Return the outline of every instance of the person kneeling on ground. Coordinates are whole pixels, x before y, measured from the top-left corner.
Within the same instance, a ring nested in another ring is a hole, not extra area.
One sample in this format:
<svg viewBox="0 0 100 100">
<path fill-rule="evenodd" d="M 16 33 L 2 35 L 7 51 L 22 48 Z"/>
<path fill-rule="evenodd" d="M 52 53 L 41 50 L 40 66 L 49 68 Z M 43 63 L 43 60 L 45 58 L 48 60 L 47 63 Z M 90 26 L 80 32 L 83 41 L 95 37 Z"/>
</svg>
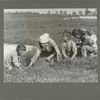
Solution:
<svg viewBox="0 0 100 100">
<path fill-rule="evenodd" d="M 81 50 L 81 48 L 83 44 L 83 40 L 82 35 L 80 29 L 73 29 L 72 34 L 72 35 L 74 38 L 75 44 L 76 42 L 77 50 L 77 57 L 80 57 L 78 58 L 82 57 Z"/>
<path fill-rule="evenodd" d="M 54 60 L 56 60 L 58 63 L 60 61 L 61 55 L 60 51 L 57 45 L 54 40 L 50 38 L 48 33 L 44 33 L 44 34 L 40 36 L 39 41 L 39 51 L 37 52 L 37 56 L 35 60 L 39 57 L 46 57 L 46 61 L 49 62 L 50 65 L 54 64 Z"/>
<path fill-rule="evenodd" d="M 97 37 L 94 33 L 93 31 L 89 32 L 85 32 L 84 34 L 84 38 L 85 40 L 82 47 L 82 55 L 83 57 L 87 57 L 89 55 L 91 57 L 92 57 L 97 54 L 97 42 L 96 44 L 97 40 Z"/>
<path fill-rule="evenodd" d="M 4 66 L 8 67 L 6 66 L 8 66 L 9 70 L 11 70 L 16 67 L 18 67 L 21 71 L 22 69 L 23 68 L 28 68 L 30 65 L 30 68 L 35 61 L 35 59 L 37 55 L 36 55 L 38 51 L 37 47 L 33 46 L 26 46 L 22 43 L 19 43 L 16 48 L 16 50 L 9 52 L 6 56 L 4 62 Z"/>
<path fill-rule="evenodd" d="M 69 60 L 73 60 L 77 54 L 77 47 L 74 41 L 71 40 L 71 35 L 69 34 L 65 35 L 64 38 L 65 42 L 63 43 L 62 44 L 62 54 L 64 58 L 64 59 L 68 61 Z"/>
<path fill-rule="evenodd" d="M 23 53 L 20 58 L 20 62 L 22 66 L 20 67 L 24 67 L 22 68 L 26 69 L 33 66 L 36 62 L 38 58 L 38 53 L 41 51 L 35 46 L 31 45 L 30 47 L 30 45 L 28 46 L 27 44 L 26 48 L 26 52 Z"/>
</svg>

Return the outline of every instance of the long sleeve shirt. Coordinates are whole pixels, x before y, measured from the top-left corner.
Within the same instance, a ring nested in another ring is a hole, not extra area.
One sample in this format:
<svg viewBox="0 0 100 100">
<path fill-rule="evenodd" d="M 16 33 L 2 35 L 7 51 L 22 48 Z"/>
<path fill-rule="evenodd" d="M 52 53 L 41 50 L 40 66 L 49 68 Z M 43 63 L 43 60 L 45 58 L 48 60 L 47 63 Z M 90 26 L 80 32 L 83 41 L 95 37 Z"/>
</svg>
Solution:
<svg viewBox="0 0 100 100">
<path fill-rule="evenodd" d="M 85 38 L 86 38 L 86 42 L 87 41 L 92 45 L 90 46 L 96 49 L 97 49 L 97 36 L 94 34 L 90 36 L 87 35 Z"/>
<path fill-rule="evenodd" d="M 4 64 L 5 66 L 9 66 L 16 67 L 14 66 L 20 67 L 22 63 L 23 60 L 22 60 L 21 56 L 18 56 L 16 50 L 14 50 L 9 52 L 7 53 L 9 54 L 5 55 L 4 60 Z M 38 58 L 38 55 L 39 51 L 38 53 L 39 49 L 38 51 L 37 47 L 33 46 L 26 46 L 26 51 L 21 55 L 25 55 L 24 54 L 28 57 L 26 57 L 24 61 L 25 61 L 25 60 L 30 61 L 30 63 L 34 63 Z M 32 61 L 33 62 L 31 62 L 31 61 Z M 25 63 L 26 62 L 24 62 L 24 63 Z"/>
</svg>

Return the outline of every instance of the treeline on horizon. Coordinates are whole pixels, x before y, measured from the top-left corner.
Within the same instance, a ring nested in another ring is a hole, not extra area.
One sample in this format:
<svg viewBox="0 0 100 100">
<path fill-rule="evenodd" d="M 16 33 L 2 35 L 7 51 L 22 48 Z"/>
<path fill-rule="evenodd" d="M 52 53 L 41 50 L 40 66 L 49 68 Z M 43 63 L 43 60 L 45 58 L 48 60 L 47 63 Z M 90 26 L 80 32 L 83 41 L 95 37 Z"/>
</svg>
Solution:
<svg viewBox="0 0 100 100">
<path fill-rule="evenodd" d="M 96 11 L 92 12 L 91 11 L 87 9 L 84 14 L 82 11 L 79 11 L 78 15 L 74 10 L 72 13 L 73 14 L 68 14 L 67 11 L 62 11 L 62 10 L 58 12 L 57 10 L 55 13 L 51 13 L 51 11 L 48 11 L 48 12 L 44 14 L 42 12 L 42 14 L 38 12 L 17 12 L 19 11 L 13 12 L 7 12 L 3 14 L 16 14 L 16 15 L 20 14 L 24 15 L 23 14 L 28 16 L 29 15 L 36 16 L 40 15 L 53 16 L 51 15 L 60 16 L 70 16 L 68 17 L 75 16 L 97 16 L 97 12 Z"/>
</svg>

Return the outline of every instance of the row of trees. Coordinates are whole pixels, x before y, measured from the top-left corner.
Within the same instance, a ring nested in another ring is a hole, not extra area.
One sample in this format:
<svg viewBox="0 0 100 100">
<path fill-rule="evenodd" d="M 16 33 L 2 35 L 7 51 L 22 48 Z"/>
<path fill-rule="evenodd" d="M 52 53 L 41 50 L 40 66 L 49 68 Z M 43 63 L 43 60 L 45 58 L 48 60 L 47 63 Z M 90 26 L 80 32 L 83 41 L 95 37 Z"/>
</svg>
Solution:
<svg viewBox="0 0 100 100">
<path fill-rule="evenodd" d="M 55 13 L 57 15 L 70 15 L 74 16 L 81 15 L 79 16 L 88 15 L 96 16 L 97 15 L 97 11 L 96 10 L 92 11 L 90 11 L 87 7 L 85 11 L 86 12 L 81 11 L 81 9 L 78 13 L 75 11 L 73 11 L 72 14 L 68 14 L 67 11 L 62 11 L 62 10 L 58 12 L 57 10 Z M 52 14 L 51 11 L 47 11 L 49 12 L 46 14 L 51 15 Z"/>
<path fill-rule="evenodd" d="M 49 10 L 46 14 L 41 14 L 38 12 L 19 12 L 17 11 L 15 12 L 16 14 L 21 13 L 19 14 L 24 13 L 35 15 L 53 15 L 66 16 L 80 16 L 78 15 L 82 16 L 86 15 L 95 16 L 97 15 L 97 11 L 96 10 L 92 11 L 90 11 L 87 7 L 85 11 L 86 12 L 81 11 L 81 9 L 78 13 L 75 11 L 73 11 L 72 14 L 68 14 L 67 10 L 63 11 L 62 10 L 58 11 L 54 11 L 56 12 L 52 14 L 53 13 Z M 9 11 L 8 13 L 10 13 Z"/>
</svg>

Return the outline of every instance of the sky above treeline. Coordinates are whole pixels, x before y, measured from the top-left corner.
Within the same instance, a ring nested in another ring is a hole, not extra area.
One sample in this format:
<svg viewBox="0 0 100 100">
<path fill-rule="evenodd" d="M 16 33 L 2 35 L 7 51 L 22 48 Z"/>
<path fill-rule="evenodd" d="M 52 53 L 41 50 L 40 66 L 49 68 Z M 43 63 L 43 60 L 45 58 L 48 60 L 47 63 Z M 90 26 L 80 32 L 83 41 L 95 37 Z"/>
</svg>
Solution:
<svg viewBox="0 0 100 100">
<path fill-rule="evenodd" d="M 58 13 L 60 13 L 60 11 L 64 11 L 62 12 L 66 11 L 68 15 L 69 14 L 72 14 L 74 12 L 79 13 L 79 11 L 82 11 L 83 13 L 84 14 L 86 10 L 86 8 L 53 8 L 55 9 L 51 8 L 49 9 L 4 9 L 4 13 L 8 13 L 9 12 L 13 13 L 18 12 L 34 12 L 32 13 L 36 12 L 42 14 L 47 14 L 49 10 L 51 13 L 51 14 L 55 14 L 57 10 Z M 98 10 L 95 8 L 88 8 L 88 10 L 93 11 L 91 12 Z"/>
</svg>

